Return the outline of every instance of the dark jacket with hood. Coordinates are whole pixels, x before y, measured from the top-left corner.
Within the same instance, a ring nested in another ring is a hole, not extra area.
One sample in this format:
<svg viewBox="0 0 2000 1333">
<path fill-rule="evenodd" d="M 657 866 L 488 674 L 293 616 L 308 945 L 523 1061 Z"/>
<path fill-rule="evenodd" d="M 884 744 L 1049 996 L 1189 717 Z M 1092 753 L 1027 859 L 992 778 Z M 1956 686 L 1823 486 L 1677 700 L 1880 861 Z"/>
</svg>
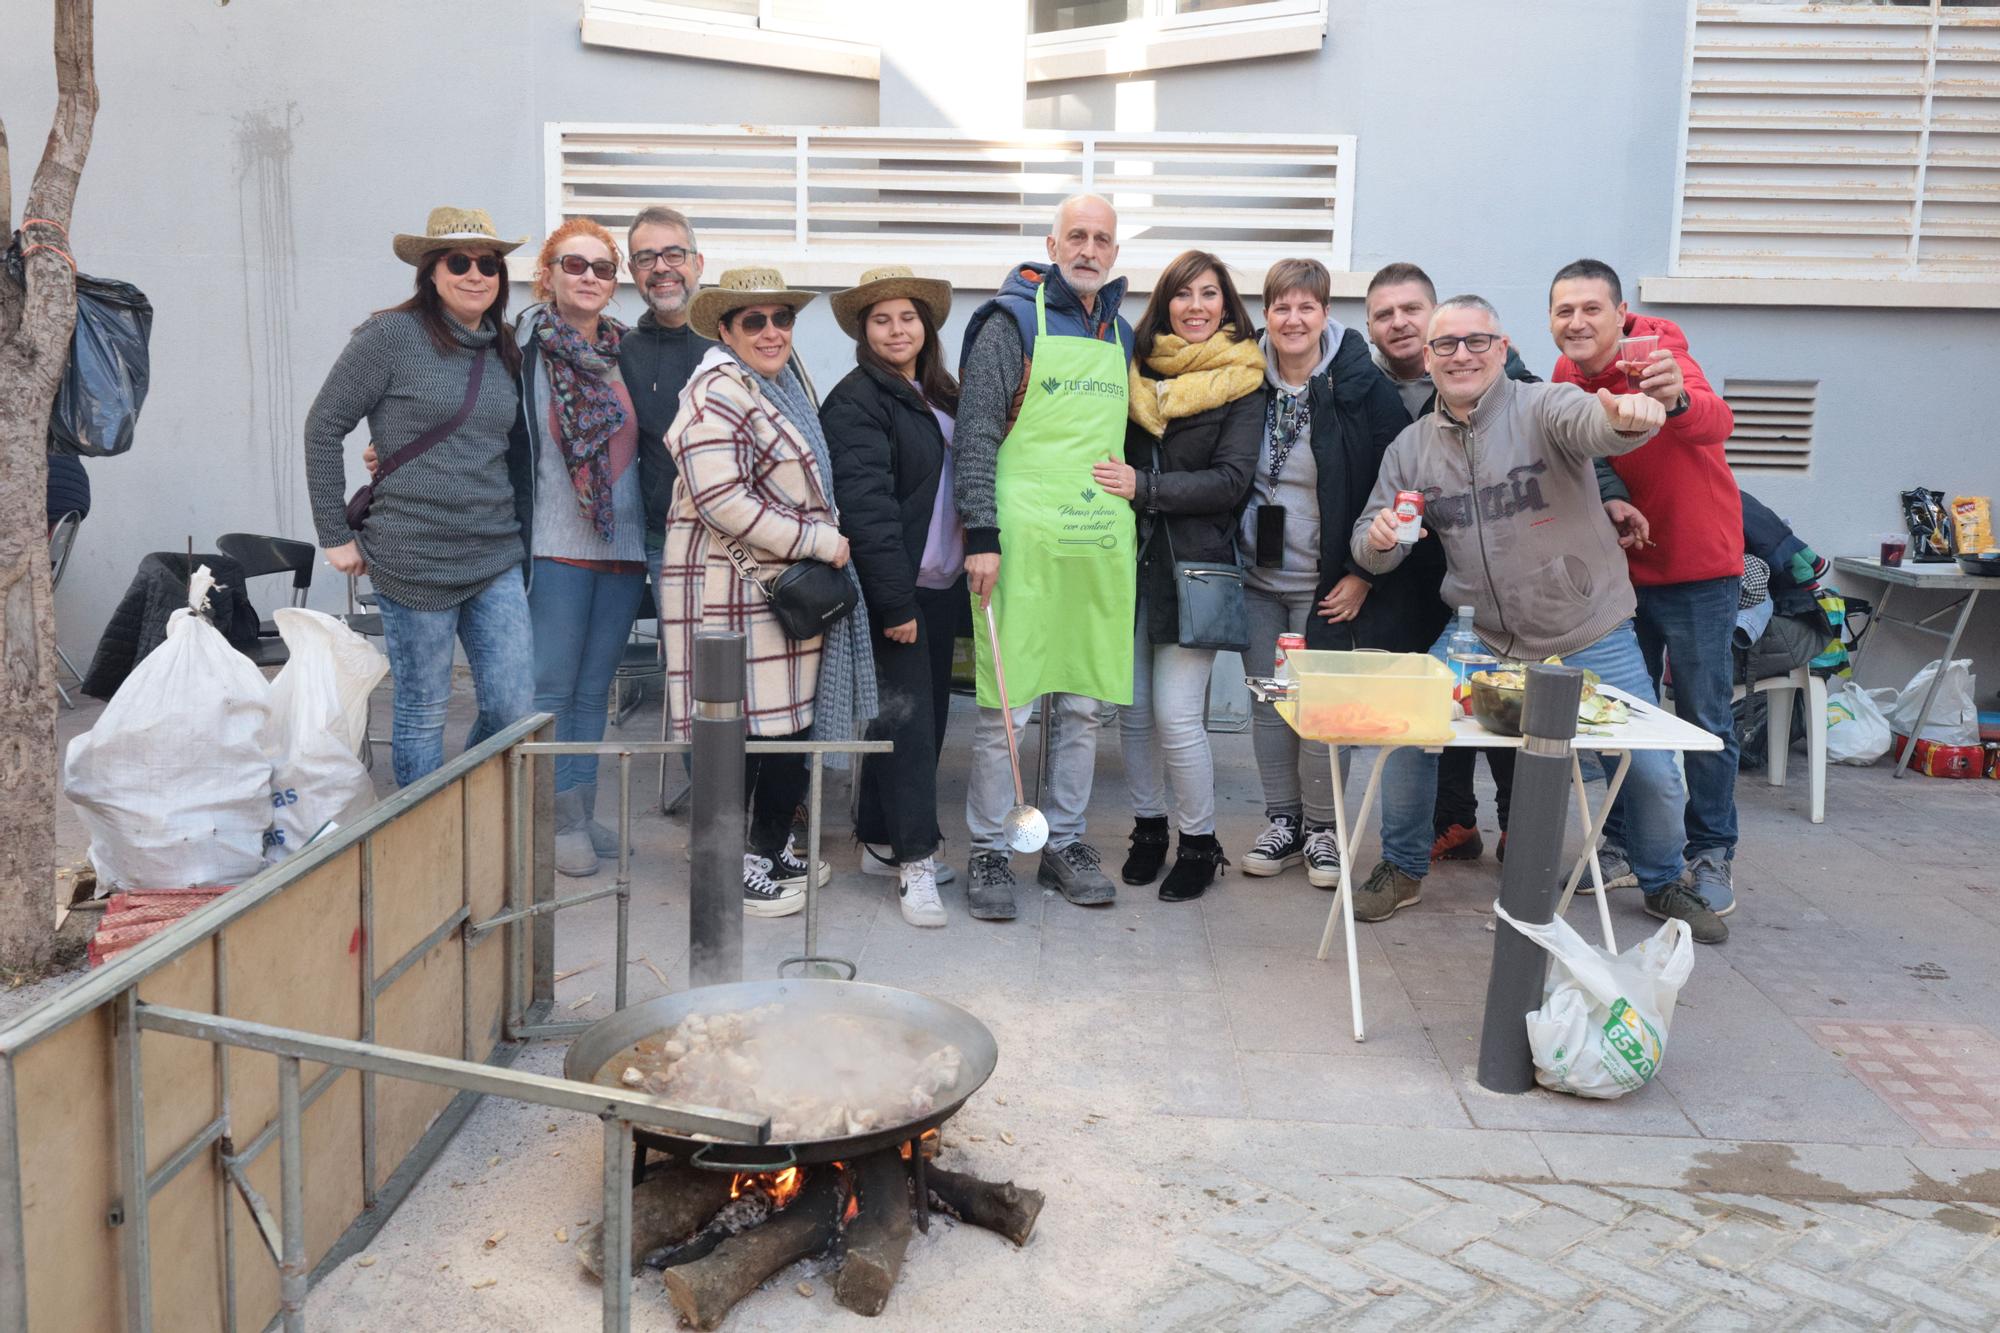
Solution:
<svg viewBox="0 0 2000 1333">
<path fill-rule="evenodd" d="M 833 469 L 834 492 L 839 498 L 839 526 L 848 542 L 872 624 L 878 630 L 907 623 L 917 617 L 916 578 L 929 532 L 947 442 L 931 407 L 908 381 L 869 366 L 857 366 L 834 387 L 821 407 L 821 420 Z"/>
<path fill-rule="evenodd" d="M 677 471 L 664 439 L 677 414 L 681 389 L 714 342 L 694 332 L 691 327 L 671 328 L 660 325 L 650 308 L 624 336 L 619 347 L 619 368 L 639 421 L 638 457 L 649 544 L 660 544 Z"/>
</svg>

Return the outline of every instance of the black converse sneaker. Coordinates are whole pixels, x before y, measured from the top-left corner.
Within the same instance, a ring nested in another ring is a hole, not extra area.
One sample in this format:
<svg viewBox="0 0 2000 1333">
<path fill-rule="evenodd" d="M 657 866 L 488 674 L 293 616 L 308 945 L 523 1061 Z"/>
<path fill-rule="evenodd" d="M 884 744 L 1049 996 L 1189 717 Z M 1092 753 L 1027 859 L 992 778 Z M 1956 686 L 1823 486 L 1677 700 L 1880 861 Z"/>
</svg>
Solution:
<svg viewBox="0 0 2000 1333">
<path fill-rule="evenodd" d="M 773 860 L 771 874 L 774 882 L 802 890 L 806 887 L 807 867 L 805 858 L 797 852 L 794 839 L 788 837 L 787 843 Z M 830 876 L 830 864 L 823 858 L 819 861 L 816 885 L 826 885 Z"/>
<path fill-rule="evenodd" d="M 1253 876 L 1272 876 L 1300 863 L 1305 857 L 1305 838 L 1297 816 L 1277 815 L 1272 817 L 1269 825 L 1244 858 L 1242 868 L 1245 874 Z"/>
<path fill-rule="evenodd" d="M 770 859 L 747 853 L 744 858 L 744 910 L 746 915 L 761 917 L 785 917 L 799 912 L 805 905 L 802 871 L 800 884 L 790 884 L 774 881 L 771 875 L 773 864 Z"/>
<path fill-rule="evenodd" d="M 1340 881 L 1340 860 L 1335 829 L 1326 827 L 1312 828 L 1306 833 L 1304 843 L 1304 857 L 1308 871 L 1308 881 L 1312 886 L 1323 889 L 1337 889 Z"/>
</svg>

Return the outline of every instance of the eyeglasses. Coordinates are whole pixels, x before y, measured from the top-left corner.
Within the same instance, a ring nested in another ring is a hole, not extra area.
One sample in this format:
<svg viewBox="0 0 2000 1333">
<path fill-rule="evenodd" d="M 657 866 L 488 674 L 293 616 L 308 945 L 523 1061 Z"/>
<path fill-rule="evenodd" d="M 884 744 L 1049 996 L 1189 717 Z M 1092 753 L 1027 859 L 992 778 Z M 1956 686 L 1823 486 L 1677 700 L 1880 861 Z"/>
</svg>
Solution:
<svg viewBox="0 0 2000 1333">
<path fill-rule="evenodd" d="M 1445 336 L 1429 340 L 1426 344 L 1435 355 L 1443 357 L 1455 354 L 1461 344 L 1468 350 L 1476 354 L 1485 353 L 1504 335 L 1489 333 L 1475 333 L 1462 336 Z"/>
<path fill-rule="evenodd" d="M 657 265 L 663 265 L 670 268 L 682 268 L 694 252 L 682 247 L 673 246 L 657 250 L 643 250 L 634 252 L 631 256 L 631 266 L 635 272 L 645 271 Z"/>
<path fill-rule="evenodd" d="M 615 279 L 618 270 L 616 264 L 609 259 L 589 260 L 579 254 L 568 254 L 559 257 L 557 264 L 564 273 L 573 276 L 581 276 L 587 271 L 592 272 L 599 280 L 608 281 Z"/>
<path fill-rule="evenodd" d="M 500 263 L 497 257 L 491 254 L 482 254 L 476 257 L 462 253 L 452 253 L 443 260 L 444 265 L 453 276 L 464 276 L 476 265 L 479 273 L 483 276 L 490 277 L 496 276 L 500 270 Z"/>
<path fill-rule="evenodd" d="M 788 307 L 768 316 L 763 311 L 751 311 L 742 315 L 732 323 L 734 327 L 747 334 L 754 335 L 762 332 L 768 323 L 780 330 L 789 330 L 795 325 L 796 311 Z"/>
</svg>

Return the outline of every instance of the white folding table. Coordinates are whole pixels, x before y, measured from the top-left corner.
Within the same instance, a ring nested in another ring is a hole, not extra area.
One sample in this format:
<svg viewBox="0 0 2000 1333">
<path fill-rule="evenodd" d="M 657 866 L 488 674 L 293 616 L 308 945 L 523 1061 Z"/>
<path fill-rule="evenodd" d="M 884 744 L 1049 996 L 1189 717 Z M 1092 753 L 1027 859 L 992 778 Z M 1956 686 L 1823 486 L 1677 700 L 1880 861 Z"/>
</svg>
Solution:
<svg viewBox="0 0 2000 1333">
<path fill-rule="evenodd" d="M 1557 917 L 1566 911 L 1586 869 L 1592 878 L 1605 948 L 1617 950 L 1596 847 L 1599 834 L 1629 770 L 1633 754 L 1639 751 L 1720 751 L 1722 739 L 1609 685 L 1598 685 L 1599 692 L 1627 703 L 1631 718 L 1600 735 L 1580 733 L 1573 739 L 1572 777 L 1584 849 L 1571 870 L 1556 909 Z M 1337 925 L 1343 928 L 1355 1041 L 1365 1040 L 1352 903 L 1352 862 L 1377 795 L 1384 764 L 1395 750 L 1408 747 L 1358 739 L 1347 744 L 1358 746 L 1376 745 L 1380 748 L 1353 822 L 1347 819 L 1337 742 L 1328 742 L 1336 817 L 1340 880 L 1317 954 L 1319 961 L 1328 959 Z M 1419 747 L 1434 752 L 1447 748 L 1522 748 L 1523 739 L 1491 733 L 1470 716 L 1454 715 L 1451 741 Z M 1604 799 L 1594 814 L 1590 808 L 1579 753 L 1588 750 L 1599 754 L 1618 753 L 1620 762 L 1609 776 Z M 1292 722 L 1292 709 L 1279 709 Z"/>
</svg>

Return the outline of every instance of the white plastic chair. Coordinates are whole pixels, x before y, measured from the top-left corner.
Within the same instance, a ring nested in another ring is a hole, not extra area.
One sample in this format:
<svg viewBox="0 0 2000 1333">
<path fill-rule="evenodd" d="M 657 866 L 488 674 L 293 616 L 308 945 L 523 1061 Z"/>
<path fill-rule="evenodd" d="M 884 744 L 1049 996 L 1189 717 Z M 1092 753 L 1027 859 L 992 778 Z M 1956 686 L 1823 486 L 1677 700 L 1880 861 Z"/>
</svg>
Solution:
<svg viewBox="0 0 2000 1333">
<path fill-rule="evenodd" d="M 1747 687 L 1737 684 L 1732 698 L 1741 700 L 1749 691 L 1768 695 L 1767 783 L 1772 786 L 1785 786 L 1790 748 L 1792 705 L 1797 690 L 1806 690 L 1807 706 L 1806 726 L 1810 769 L 1810 822 L 1824 823 L 1827 758 L 1826 747 L 1827 689 L 1825 680 L 1803 665 L 1786 675 L 1761 679 Z"/>
</svg>

